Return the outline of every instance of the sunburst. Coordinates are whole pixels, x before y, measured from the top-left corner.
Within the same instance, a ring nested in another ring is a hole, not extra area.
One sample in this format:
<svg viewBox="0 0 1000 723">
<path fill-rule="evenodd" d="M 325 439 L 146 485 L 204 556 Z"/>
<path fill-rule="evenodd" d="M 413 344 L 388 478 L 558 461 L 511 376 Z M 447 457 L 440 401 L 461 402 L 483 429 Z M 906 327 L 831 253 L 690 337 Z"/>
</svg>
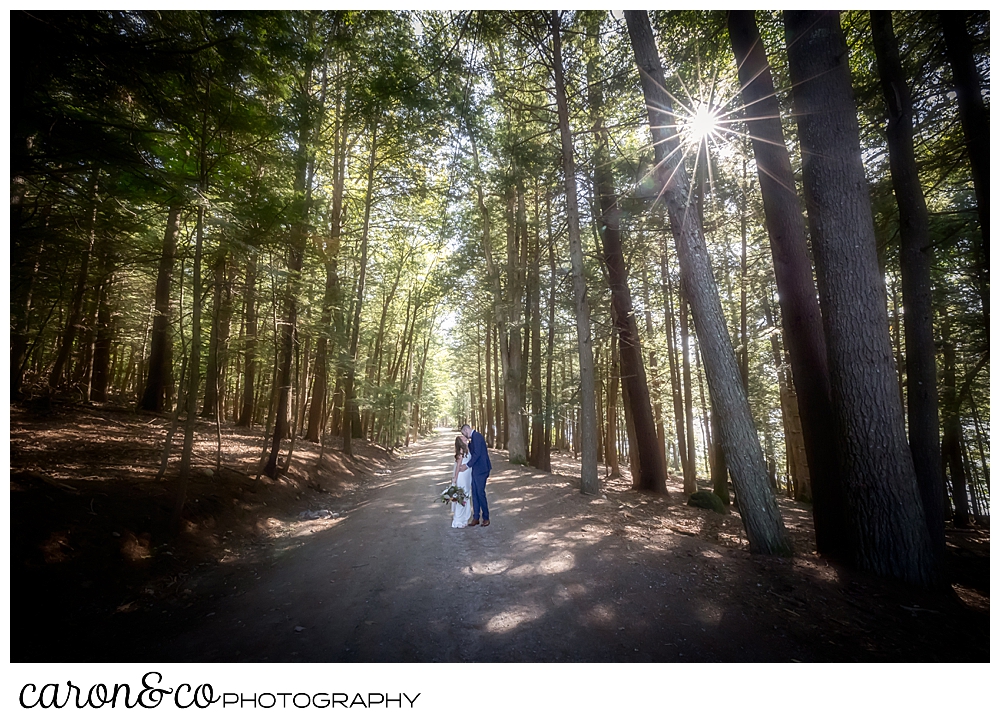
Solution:
<svg viewBox="0 0 1000 723">
<path fill-rule="evenodd" d="M 710 138 L 720 138 L 723 127 L 722 109 L 713 107 L 706 101 L 696 101 L 693 114 L 678 114 L 678 127 L 683 142 L 690 147 L 696 147 L 705 142 Z"/>
</svg>

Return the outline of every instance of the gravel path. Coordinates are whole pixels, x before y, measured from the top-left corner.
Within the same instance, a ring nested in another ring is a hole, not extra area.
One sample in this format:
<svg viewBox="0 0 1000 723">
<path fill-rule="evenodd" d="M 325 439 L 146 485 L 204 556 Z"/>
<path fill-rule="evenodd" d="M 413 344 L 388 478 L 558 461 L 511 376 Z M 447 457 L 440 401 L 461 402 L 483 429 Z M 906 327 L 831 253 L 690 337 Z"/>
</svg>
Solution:
<svg viewBox="0 0 1000 723">
<path fill-rule="evenodd" d="M 858 611 L 859 606 L 837 591 L 845 583 L 812 559 L 764 560 L 690 535 L 665 532 L 661 520 L 674 509 L 660 499 L 643 496 L 632 514 L 618 500 L 580 496 L 569 479 L 507 464 L 494 452 L 494 471 L 487 486 L 492 526 L 451 529 L 449 509 L 433 500 L 451 478 L 450 436 L 422 439 L 373 486 L 365 502 L 336 520 L 296 524 L 296 534 L 264 561 L 233 571 L 225 581 L 227 592 L 190 610 L 196 621 L 152 649 L 152 660 L 205 662 L 575 662 L 783 661 L 929 659 L 899 650 L 894 640 L 913 640 L 906 619 L 881 644 L 869 637 L 873 627 L 898 618 L 898 606 L 889 604 L 879 618 L 856 626 L 810 608 L 838 601 L 835 611 Z M 641 535 L 623 534 L 622 519 Z M 660 515 L 640 520 L 641 513 L 653 509 Z M 650 534 L 646 537 L 639 524 L 649 524 Z"/>
</svg>

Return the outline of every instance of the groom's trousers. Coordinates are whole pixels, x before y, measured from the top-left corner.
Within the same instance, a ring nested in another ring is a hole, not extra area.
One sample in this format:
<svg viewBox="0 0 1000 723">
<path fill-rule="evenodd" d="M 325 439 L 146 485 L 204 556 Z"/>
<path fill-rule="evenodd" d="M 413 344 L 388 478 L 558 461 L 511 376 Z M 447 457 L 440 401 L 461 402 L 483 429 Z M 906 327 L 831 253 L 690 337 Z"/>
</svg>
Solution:
<svg viewBox="0 0 1000 723">
<path fill-rule="evenodd" d="M 484 475 L 480 476 L 474 470 L 471 485 L 472 490 L 473 518 L 477 520 L 482 516 L 482 520 L 489 520 L 489 511 L 485 492 L 485 488 L 488 476 Z"/>
</svg>

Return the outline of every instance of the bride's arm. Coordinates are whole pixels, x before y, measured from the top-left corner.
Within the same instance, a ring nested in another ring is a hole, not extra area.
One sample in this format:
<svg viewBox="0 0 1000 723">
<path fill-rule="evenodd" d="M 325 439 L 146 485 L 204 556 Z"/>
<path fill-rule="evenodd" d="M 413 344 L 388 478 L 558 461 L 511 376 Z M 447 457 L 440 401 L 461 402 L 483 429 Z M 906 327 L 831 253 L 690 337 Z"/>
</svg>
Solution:
<svg viewBox="0 0 1000 723">
<path fill-rule="evenodd" d="M 459 469 L 459 463 L 456 459 L 454 466 L 453 472 L 452 485 L 456 484 Z"/>
</svg>

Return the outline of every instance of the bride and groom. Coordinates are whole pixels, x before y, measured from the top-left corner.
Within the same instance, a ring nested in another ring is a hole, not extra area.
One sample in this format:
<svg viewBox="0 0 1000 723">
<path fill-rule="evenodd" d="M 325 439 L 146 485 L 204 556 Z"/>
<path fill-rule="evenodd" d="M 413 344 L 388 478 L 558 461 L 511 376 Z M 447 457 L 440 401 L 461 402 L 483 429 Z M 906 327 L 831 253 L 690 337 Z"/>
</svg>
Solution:
<svg viewBox="0 0 1000 723">
<path fill-rule="evenodd" d="M 452 528 L 479 526 L 490 526 L 489 511 L 485 491 L 486 482 L 491 470 L 491 464 L 485 440 L 480 432 L 472 429 L 470 425 L 466 424 L 461 427 L 462 434 L 455 438 L 455 461 L 452 484 L 464 490 L 466 499 L 462 503 L 452 502 Z"/>
</svg>

